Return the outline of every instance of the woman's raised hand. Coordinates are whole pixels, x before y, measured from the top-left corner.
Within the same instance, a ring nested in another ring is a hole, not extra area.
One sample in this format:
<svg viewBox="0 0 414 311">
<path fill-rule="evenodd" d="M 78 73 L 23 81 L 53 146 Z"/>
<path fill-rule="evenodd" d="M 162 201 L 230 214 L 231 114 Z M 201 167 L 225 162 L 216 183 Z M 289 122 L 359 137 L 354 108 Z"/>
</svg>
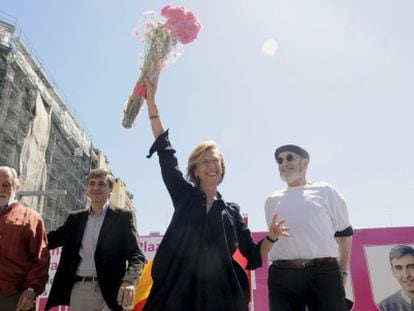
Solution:
<svg viewBox="0 0 414 311">
<path fill-rule="evenodd" d="M 144 82 L 146 87 L 146 100 L 149 105 L 155 104 L 155 96 L 157 89 L 158 84 L 158 80 L 159 76 L 158 76 L 151 82 L 147 76 L 144 78 Z"/>
<path fill-rule="evenodd" d="M 159 113 L 158 108 L 155 102 L 155 95 L 157 90 L 158 82 L 158 76 L 152 81 L 147 77 L 144 78 L 144 82 L 146 87 L 146 97 L 148 112 L 149 117 L 153 134 L 156 139 L 159 136 L 164 133 L 164 129 Z"/>
<path fill-rule="evenodd" d="M 275 214 L 272 220 L 272 222 L 269 228 L 269 231 L 268 236 L 274 240 L 277 240 L 279 236 L 289 236 L 289 227 L 284 226 L 284 225 L 286 221 L 282 219 L 278 219 L 278 215 L 276 214 Z"/>
</svg>

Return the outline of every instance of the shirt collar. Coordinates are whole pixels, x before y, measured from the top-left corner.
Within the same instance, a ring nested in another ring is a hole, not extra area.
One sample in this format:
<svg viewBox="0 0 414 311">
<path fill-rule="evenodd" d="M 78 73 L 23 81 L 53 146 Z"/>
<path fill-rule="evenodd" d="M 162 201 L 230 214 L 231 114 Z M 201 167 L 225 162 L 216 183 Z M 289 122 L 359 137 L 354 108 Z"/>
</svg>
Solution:
<svg viewBox="0 0 414 311">
<path fill-rule="evenodd" d="M 404 291 L 405 290 L 401 290 L 400 292 L 402 297 L 408 304 L 413 305 L 414 305 L 414 303 L 413 299 L 412 299 L 407 295 L 406 294 Z"/>
<path fill-rule="evenodd" d="M 0 211 L 5 212 L 9 210 L 10 208 L 11 210 L 12 204 L 13 206 L 16 202 L 17 204 L 17 200 L 11 200 L 13 201 L 9 201 L 8 204 L 2 207 L 0 207 Z"/>
<path fill-rule="evenodd" d="M 104 217 L 106 214 L 106 212 L 109 207 L 110 203 L 108 201 L 102 208 L 101 213 L 99 215 L 95 215 L 92 211 L 92 209 L 93 208 L 89 207 L 89 215 L 92 216 L 100 217 L 100 216 Z"/>
<path fill-rule="evenodd" d="M 201 188 L 200 186 L 195 186 L 195 188 L 199 195 L 204 196 L 205 196 L 205 194 Z M 222 196 L 220 192 L 218 191 L 217 190 L 217 194 L 216 196 L 217 200 L 222 199 Z"/>
</svg>

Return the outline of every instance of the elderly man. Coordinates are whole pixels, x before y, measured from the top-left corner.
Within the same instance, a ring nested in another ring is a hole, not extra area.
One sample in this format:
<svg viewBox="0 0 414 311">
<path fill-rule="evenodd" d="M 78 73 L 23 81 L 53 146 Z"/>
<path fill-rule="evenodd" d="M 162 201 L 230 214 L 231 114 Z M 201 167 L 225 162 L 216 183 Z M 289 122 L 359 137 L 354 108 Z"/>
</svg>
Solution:
<svg viewBox="0 0 414 311">
<path fill-rule="evenodd" d="M 351 238 L 353 231 L 349 221 L 347 207 L 341 195 L 330 185 L 324 182 L 308 182 L 306 175 L 310 159 L 309 154 L 305 149 L 295 145 L 285 145 L 276 149 L 275 156 L 281 178 L 287 184 L 287 188 L 271 193 L 265 204 L 265 212 L 268 225 L 276 213 L 288 223 L 290 228 L 290 238 L 280 237 L 278 242 L 274 244 L 269 255 L 271 262 L 268 279 L 270 307 L 271 311 L 295 310 L 300 311 L 308 307 L 310 311 L 319 310 L 341 311 L 347 309 L 345 300 L 344 285 L 350 262 Z"/>
<path fill-rule="evenodd" d="M 389 257 L 392 273 L 399 283 L 402 289 L 380 302 L 379 307 L 381 311 L 410 311 L 414 310 L 414 248 L 408 245 L 399 245 L 394 247 L 390 250 Z"/>
<path fill-rule="evenodd" d="M 19 188 L 19 182 L 17 173 L 14 169 L 7 166 L 0 166 L 0 311 L 28 310 L 34 310 L 35 306 L 36 296 L 42 293 L 48 280 L 49 252 L 47 248 L 47 240 L 43 221 L 40 215 L 34 210 L 24 206 L 17 202 L 16 197 L 16 193 Z"/>
<path fill-rule="evenodd" d="M 46 310 L 58 305 L 70 305 L 70 309 L 75 311 L 92 310 L 100 311 L 132 309 L 134 290 L 144 264 L 144 257 L 139 247 L 134 215 L 132 211 L 125 209 L 113 207 L 109 201 L 115 179 L 106 169 L 95 169 L 87 176 L 87 194 L 91 203 L 90 208 L 71 213 L 63 225 L 56 230 L 48 233 L 49 243 L 50 248 L 63 247 L 60 261 L 46 306 Z"/>
</svg>

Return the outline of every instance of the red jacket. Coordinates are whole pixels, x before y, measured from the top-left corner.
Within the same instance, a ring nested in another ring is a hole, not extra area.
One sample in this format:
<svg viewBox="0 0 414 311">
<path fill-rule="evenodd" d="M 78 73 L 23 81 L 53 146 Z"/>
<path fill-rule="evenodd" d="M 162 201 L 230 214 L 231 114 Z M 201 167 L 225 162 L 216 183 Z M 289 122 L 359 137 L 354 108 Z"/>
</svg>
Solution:
<svg viewBox="0 0 414 311">
<path fill-rule="evenodd" d="M 38 295 L 42 293 L 48 278 L 48 272 L 50 255 L 47 246 L 47 238 L 43 221 L 40 215 L 34 210 L 24 206 L 19 203 L 13 203 L 6 211 L 0 211 L 0 288 L 3 294 L 7 296 L 13 295 L 29 287 L 33 288 Z"/>
</svg>

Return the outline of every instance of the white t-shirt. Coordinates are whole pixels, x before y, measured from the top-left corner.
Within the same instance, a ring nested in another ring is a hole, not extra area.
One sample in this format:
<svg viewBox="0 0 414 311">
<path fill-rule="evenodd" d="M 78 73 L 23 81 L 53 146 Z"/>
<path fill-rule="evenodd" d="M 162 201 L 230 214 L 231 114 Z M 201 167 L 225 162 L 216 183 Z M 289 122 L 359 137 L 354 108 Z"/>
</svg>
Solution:
<svg viewBox="0 0 414 311">
<path fill-rule="evenodd" d="M 290 237 L 279 237 L 279 239 L 273 246 L 269 254 L 270 260 L 289 259 L 309 259 L 327 257 L 338 257 L 338 246 L 334 236 L 335 232 L 345 230 L 350 224 L 346 204 L 341 196 L 330 184 L 323 182 L 313 182 L 304 186 L 292 187 L 271 193 L 265 204 L 265 213 L 268 226 L 269 226 L 276 212 L 280 218 L 286 220 L 286 226 L 290 228 Z"/>
</svg>

